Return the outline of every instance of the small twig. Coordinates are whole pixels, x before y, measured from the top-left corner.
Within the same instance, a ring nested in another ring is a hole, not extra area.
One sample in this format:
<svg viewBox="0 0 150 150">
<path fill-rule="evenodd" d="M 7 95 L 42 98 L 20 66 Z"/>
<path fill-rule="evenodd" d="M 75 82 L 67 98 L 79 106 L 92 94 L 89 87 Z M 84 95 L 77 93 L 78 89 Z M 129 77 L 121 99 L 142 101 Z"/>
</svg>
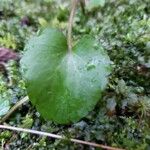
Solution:
<svg viewBox="0 0 150 150">
<path fill-rule="evenodd" d="M 28 96 L 25 97 L 15 104 L 8 112 L 0 121 L 0 123 L 1 123 L 5 122 L 14 111 L 18 109 L 21 105 L 29 100 Z"/>
<path fill-rule="evenodd" d="M 68 45 L 68 51 L 71 52 L 72 50 L 72 32 L 73 20 L 75 13 L 76 7 L 79 0 L 72 0 L 72 4 L 71 11 L 68 24 L 68 33 L 67 37 Z"/>
<path fill-rule="evenodd" d="M 36 130 L 26 129 L 15 127 L 10 126 L 6 125 L 0 125 L 0 128 L 3 129 L 13 130 L 14 131 L 25 132 L 39 135 L 46 136 L 53 138 L 65 140 L 66 138 L 60 135 L 53 134 L 45 132 L 38 131 Z M 70 141 L 76 143 L 87 145 L 95 147 L 97 147 L 109 150 L 123 150 L 125 149 L 116 148 L 108 146 L 102 145 L 103 144 L 98 144 L 90 142 L 80 140 L 76 139 L 72 139 L 71 137 Z"/>
</svg>

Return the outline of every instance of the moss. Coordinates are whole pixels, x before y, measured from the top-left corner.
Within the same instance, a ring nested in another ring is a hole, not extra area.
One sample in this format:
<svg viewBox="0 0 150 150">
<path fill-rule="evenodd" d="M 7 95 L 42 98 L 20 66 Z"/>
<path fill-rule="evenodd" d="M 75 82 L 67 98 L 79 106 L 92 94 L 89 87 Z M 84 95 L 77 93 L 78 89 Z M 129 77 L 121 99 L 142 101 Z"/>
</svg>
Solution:
<svg viewBox="0 0 150 150">
<path fill-rule="evenodd" d="M 50 131 L 59 134 L 69 135 L 69 137 L 75 137 L 84 140 L 125 148 L 130 150 L 135 149 L 142 150 L 149 149 L 150 140 L 149 123 L 149 106 L 148 106 L 150 99 L 150 82 L 149 78 L 150 72 L 150 55 L 149 51 L 150 35 L 149 16 L 150 5 L 149 0 L 115 0 L 113 1 L 107 1 L 103 7 L 98 8 L 83 15 L 79 7 L 75 20 L 74 31 L 74 39 L 77 40 L 85 34 L 92 34 L 102 45 L 107 51 L 113 63 L 113 72 L 110 77 L 110 81 L 106 90 L 103 94 L 103 99 L 101 103 L 97 104 L 96 108 L 78 123 L 67 126 L 61 126 L 52 122 L 48 122 L 43 120 L 40 115 L 33 107 L 30 103 L 17 110 L 7 121 L 10 125 L 20 126 L 26 124 L 34 129 L 39 130 Z M 32 1 L 22 0 L 23 1 L 16 0 L 16 2 L 12 4 L 11 0 L 6 2 L 2 1 L 0 5 L 0 37 L 1 41 L 0 45 L 4 47 L 11 47 L 21 55 L 23 52 L 24 44 L 29 37 L 42 27 L 38 19 L 43 18 L 49 25 L 59 27 L 66 33 L 69 1 L 58 3 L 58 1 L 52 1 L 48 2 L 47 0 Z M 6 131 L 0 131 L 0 139 L 3 139 L 10 149 L 29 149 L 66 149 L 70 150 L 75 149 L 91 149 L 93 148 L 82 145 L 77 145 L 69 142 L 40 137 L 33 135 L 22 135 L 21 138 L 19 133 L 14 134 L 17 135 L 12 137 L 11 138 L 12 132 Z M 11 86 L 9 86 L 5 77 L 1 76 L 0 81 L 0 94 L 10 101 L 10 105 L 15 104 L 18 100 L 26 95 L 26 92 L 24 82 L 20 74 L 20 68 L 18 64 L 14 63 L 7 64 L 8 74 L 14 81 Z M 109 108 L 109 102 L 113 102 L 114 106 Z M 23 17 L 29 18 L 23 23 Z M 30 118 L 26 118 L 25 116 L 31 116 Z"/>
</svg>

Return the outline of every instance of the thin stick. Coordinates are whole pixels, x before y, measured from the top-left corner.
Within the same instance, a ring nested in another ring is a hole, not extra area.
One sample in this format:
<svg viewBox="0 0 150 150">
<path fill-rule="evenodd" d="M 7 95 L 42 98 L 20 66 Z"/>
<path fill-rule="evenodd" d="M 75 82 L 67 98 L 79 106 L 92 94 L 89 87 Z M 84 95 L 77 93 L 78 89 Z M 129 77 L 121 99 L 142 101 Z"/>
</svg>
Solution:
<svg viewBox="0 0 150 150">
<path fill-rule="evenodd" d="M 67 37 L 68 45 L 68 51 L 71 52 L 72 50 L 72 32 L 73 20 L 75 13 L 76 8 L 78 1 L 79 0 L 72 0 L 72 6 L 70 15 L 68 25 L 68 33 Z"/>
<path fill-rule="evenodd" d="M 60 135 L 53 134 L 45 132 L 38 131 L 36 130 L 26 129 L 15 127 L 10 126 L 6 125 L 0 125 L 0 128 L 3 129 L 13 130 L 14 131 L 25 132 L 39 135 L 51 137 L 52 138 L 61 139 L 65 140 L 66 138 Z M 76 139 L 72 139 L 71 137 L 70 141 L 76 143 L 87 145 L 95 147 L 97 147 L 109 150 L 123 150 L 125 149 L 116 148 L 108 146 L 103 145 L 90 142 L 80 140 Z"/>
<path fill-rule="evenodd" d="M 25 97 L 15 104 L 8 112 L 0 121 L 0 123 L 1 123 L 5 122 L 14 111 L 18 109 L 21 105 L 29 100 L 28 96 Z"/>
</svg>

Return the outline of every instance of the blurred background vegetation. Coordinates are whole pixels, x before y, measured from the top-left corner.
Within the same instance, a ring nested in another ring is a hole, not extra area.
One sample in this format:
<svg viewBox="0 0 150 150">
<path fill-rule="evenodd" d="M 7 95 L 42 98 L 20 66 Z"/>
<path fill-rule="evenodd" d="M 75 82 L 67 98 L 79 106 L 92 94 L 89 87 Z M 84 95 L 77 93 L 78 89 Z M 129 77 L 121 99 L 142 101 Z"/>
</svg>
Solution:
<svg viewBox="0 0 150 150">
<path fill-rule="evenodd" d="M 105 92 L 103 93 L 103 97 L 92 112 L 79 122 L 74 124 L 65 126 L 56 124 L 50 121 L 45 121 L 30 103 L 26 103 L 11 116 L 6 122 L 11 125 L 56 133 L 57 134 L 63 134 L 67 137 L 79 138 L 79 139 L 115 146 L 132 150 L 146 150 L 150 149 L 150 4 L 149 0 L 103 0 L 103 5 L 90 9 L 86 8 L 84 14 L 79 4 L 74 21 L 74 27 L 73 32 L 75 43 L 85 34 L 91 34 L 96 38 L 107 51 L 113 63 L 113 72 L 110 77 L 110 81 Z M 9 48 L 11 52 L 15 52 L 21 57 L 23 53 L 25 44 L 28 39 L 41 29 L 47 26 L 58 28 L 62 30 L 66 35 L 67 23 L 69 14 L 70 0 L 0 0 L 0 47 Z M 9 149 L 27 149 L 25 150 L 38 149 L 42 150 L 49 149 L 54 149 L 68 150 L 81 149 L 94 150 L 94 148 L 82 145 L 70 143 L 68 140 L 63 141 L 22 133 L 21 134 L 8 131 L 0 130 L 0 144 L 2 148 Z M 25 84 L 20 72 L 19 63 L 13 60 L 6 62 L 7 76 L 0 72 L 0 109 L 5 108 L 5 112 L 1 112 L 0 117 L 5 114 L 6 114 L 10 107 L 26 95 Z M 8 85 L 8 78 L 12 81 Z"/>
</svg>

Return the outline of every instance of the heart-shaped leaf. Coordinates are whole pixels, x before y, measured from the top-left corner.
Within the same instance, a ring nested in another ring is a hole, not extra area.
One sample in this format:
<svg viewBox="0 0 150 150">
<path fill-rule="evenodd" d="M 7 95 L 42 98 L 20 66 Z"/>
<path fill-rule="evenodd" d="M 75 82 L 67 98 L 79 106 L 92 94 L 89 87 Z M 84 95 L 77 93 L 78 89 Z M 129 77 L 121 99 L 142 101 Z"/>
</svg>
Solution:
<svg viewBox="0 0 150 150">
<path fill-rule="evenodd" d="M 108 56 L 101 46 L 96 44 L 95 40 L 89 36 L 83 37 L 76 45 L 73 49 L 73 53 L 69 53 L 67 49 L 67 42 L 65 37 L 60 31 L 53 29 L 48 28 L 43 31 L 36 37 L 30 39 L 25 49 L 27 50 L 22 59 L 21 64 L 24 71 L 24 75 L 26 80 L 27 86 L 27 90 L 30 99 L 40 113 L 47 119 L 52 120 L 59 123 L 68 123 L 77 121 L 86 115 L 90 111 L 91 111 L 97 102 L 100 98 L 102 92 L 106 86 L 107 82 L 107 77 L 110 72 L 110 61 Z"/>
</svg>

